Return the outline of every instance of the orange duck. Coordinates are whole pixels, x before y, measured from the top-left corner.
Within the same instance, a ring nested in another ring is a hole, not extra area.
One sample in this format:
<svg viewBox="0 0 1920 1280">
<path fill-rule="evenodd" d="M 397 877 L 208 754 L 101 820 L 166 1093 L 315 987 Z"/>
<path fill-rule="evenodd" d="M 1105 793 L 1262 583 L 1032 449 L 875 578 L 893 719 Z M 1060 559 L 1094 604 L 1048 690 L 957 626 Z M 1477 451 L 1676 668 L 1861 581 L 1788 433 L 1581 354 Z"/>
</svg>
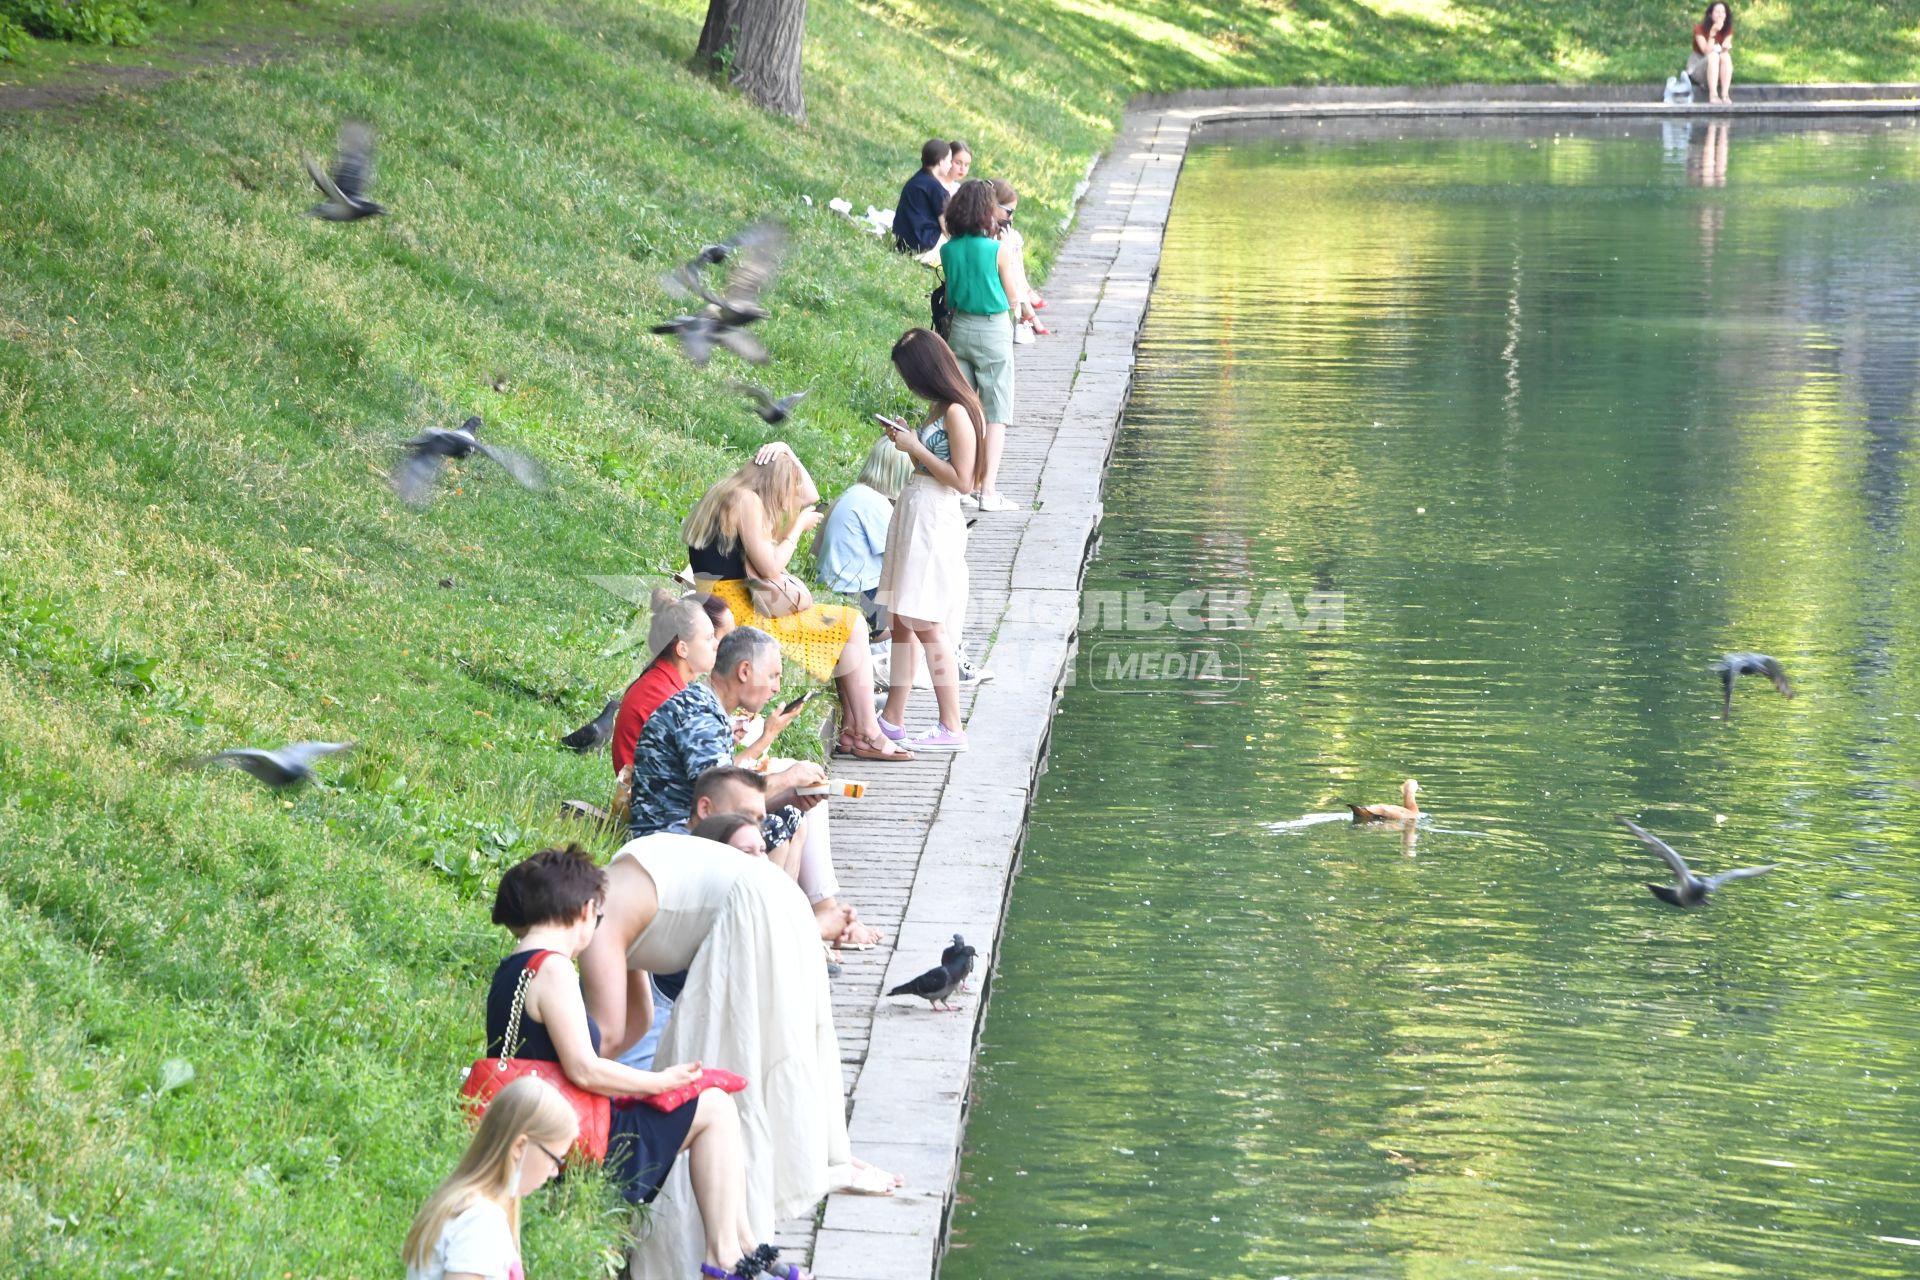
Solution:
<svg viewBox="0 0 1920 1280">
<path fill-rule="evenodd" d="M 1403 782 L 1401 796 L 1402 804 L 1358 805 L 1345 801 L 1355 822 L 1403 822 L 1417 820 L 1421 814 L 1416 798 L 1420 785 L 1413 779 L 1409 778 Z"/>
</svg>

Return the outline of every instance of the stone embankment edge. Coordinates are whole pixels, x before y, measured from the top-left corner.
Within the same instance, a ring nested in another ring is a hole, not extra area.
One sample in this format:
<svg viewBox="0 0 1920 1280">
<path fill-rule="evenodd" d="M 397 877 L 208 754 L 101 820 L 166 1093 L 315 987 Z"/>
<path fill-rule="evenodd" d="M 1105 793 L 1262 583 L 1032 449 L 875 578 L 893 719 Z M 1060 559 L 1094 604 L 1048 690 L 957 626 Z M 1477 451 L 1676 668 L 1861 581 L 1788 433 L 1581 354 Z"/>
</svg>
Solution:
<svg viewBox="0 0 1920 1280">
<path fill-rule="evenodd" d="M 1920 84 L 1894 85 L 1757 86 L 1731 107 L 1673 106 L 1647 100 L 1647 87 L 1471 86 L 1432 89 L 1277 89 L 1190 93 L 1136 98 L 1090 181 L 1077 226 L 1047 283 L 1050 296 L 1091 298 L 1078 324 L 1020 362 L 1022 379 L 1062 360 L 1072 363 L 1066 399 L 1051 423 L 1021 422 L 1013 429 L 1051 432 L 1036 476 L 1016 476 L 1010 449 L 1007 489 L 1035 494 L 1012 563 L 1004 612 L 992 628 L 991 663 L 1006 675 L 977 694 L 967 723 L 973 750 L 955 759 L 945 783 L 908 901 L 885 984 L 906 981 L 957 931 L 995 955 L 1021 854 L 1034 784 L 1045 767 L 1051 721 L 1077 647 L 1081 583 L 1098 537 L 1107 465 L 1120 427 L 1178 176 L 1195 129 L 1211 122 L 1342 116 L 1515 116 L 1920 115 Z M 921 1195 L 880 1198 L 831 1195 L 814 1242 L 812 1269 L 823 1280 L 907 1280 L 937 1277 L 948 1240 L 972 1075 L 992 984 L 989 963 L 972 1007 L 961 1015 L 876 1019 L 853 1098 L 853 1141 L 866 1158 L 902 1174 Z"/>
<path fill-rule="evenodd" d="M 1035 784 L 1044 766 L 1052 718 L 1076 649 L 1080 584 L 1101 524 L 1104 477 L 1131 384 L 1134 350 L 1146 312 L 1184 144 L 1169 156 L 1154 145 L 1155 118 L 1128 119 L 1090 180 L 1077 223 L 1047 284 L 1055 336 L 1020 352 L 1020 379 L 1039 390 L 1046 420 L 1032 421 L 1024 411 L 1012 432 L 1046 435 L 1046 449 L 1024 467 L 1011 444 L 1002 487 L 1029 509 L 1018 514 L 1022 529 L 1009 565 L 975 566 L 1004 580 L 1005 607 L 991 623 L 987 661 L 999 678 L 976 693 L 967 726 L 972 749 L 954 759 L 928 833 L 883 988 L 910 978 L 959 931 L 986 956 L 995 955 Z M 892 1197 L 829 1196 L 814 1245 L 811 1270 L 824 1280 L 904 1280 L 937 1275 L 948 1234 L 972 1072 L 991 981 L 991 964 L 974 976 L 980 991 L 963 1013 L 876 1017 L 854 1092 L 850 1130 L 856 1152 L 905 1176 L 917 1194 Z"/>
</svg>

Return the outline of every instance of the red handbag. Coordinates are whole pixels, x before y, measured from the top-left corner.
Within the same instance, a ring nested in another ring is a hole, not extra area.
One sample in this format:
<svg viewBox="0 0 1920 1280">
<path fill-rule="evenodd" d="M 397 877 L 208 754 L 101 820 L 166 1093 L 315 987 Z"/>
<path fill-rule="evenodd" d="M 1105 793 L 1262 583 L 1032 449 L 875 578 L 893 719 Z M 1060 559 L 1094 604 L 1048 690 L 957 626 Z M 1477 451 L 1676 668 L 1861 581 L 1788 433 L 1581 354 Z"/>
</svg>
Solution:
<svg viewBox="0 0 1920 1280">
<path fill-rule="evenodd" d="M 739 1092 L 747 1087 L 748 1081 L 743 1077 L 721 1069 L 706 1068 L 694 1080 L 678 1088 L 654 1095 L 637 1095 L 621 1102 L 635 1101 L 664 1112 L 671 1112 L 708 1089 L 719 1089 L 730 1093 Z"/>
<path fill-rule="evenodd" d="M 534 955 L 520 974 L 502 1047 L 503 1057 L 477 1059 L 467 1073 L 461 1092 L 476 1123 L 496 1094 L 514 1080 L 527 1076 L 539 1077 L 560 1092 L 574 1109 L 579 1122 L 579 1136 L 571 1154 L 594 1163 L 603 1163 L 608 1149 L 611 1099 L 582 1089 L 568 1080 L 559 1062 L 512 1057 L 518 1042 L 519 1025 L 529 980 L 542 963 L 557 952 L 541 951 Z"/>
</svg>

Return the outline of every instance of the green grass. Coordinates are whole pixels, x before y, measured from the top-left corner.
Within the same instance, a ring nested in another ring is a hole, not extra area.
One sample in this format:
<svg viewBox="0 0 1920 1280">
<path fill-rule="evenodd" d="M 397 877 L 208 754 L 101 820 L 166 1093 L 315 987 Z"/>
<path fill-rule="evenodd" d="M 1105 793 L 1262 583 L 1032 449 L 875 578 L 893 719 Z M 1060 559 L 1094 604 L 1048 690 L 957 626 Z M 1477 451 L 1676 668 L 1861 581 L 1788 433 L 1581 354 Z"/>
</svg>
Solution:
<svg viewBox="0 0 1920 1280">
<path fill-rule="evenodd" d="M 815 388 L 791 439 L 830 490 L 845 482 L 869 443 L 868 414 L 905 405 L 884 357 L 894 335 L 924 318 L 926 275 L 825 209 L 830 196 L 889 206 L 925 135 L 972 139 L 978 172 L 1016 181 L 1037 270 L 1054 254 L 1069 194 L 1134 89 L 1281 81 L 1656 78 L 1676 64 L 1683 22 L 1666 3 L 1539 4 L 1520 16 L 1486 5 L 1043 0 L 814 0 L 808 44 L 808 125 L 768 118 L 686 70 L 702 9 L 697 2 L 489 0 L 456 8 L 431 2 L 268 65 L 211 70 L 71 113 L 0 119 L 0 728 L 0 1149 L 0 1252 L 21 1275 L 387 1276 L 409 1215 L 464 1140 L 451 1104 L 457 1071 L 478 1049 L 482 982 L 502 944 L 483 907 L 498 867 L 557 835 L 556 800 L 605 794 L 606 766 L 552 745 L 633 671 L 631 658 L 600 656 L 629 619 L 586 575 L 644 573 L 675 560 L 677 516 L 767 433 L 724 389 L 724 361 L 701 374 L 643 332 L 668 306 L 656 276 L 688 248 L 769 213 L 790 218 L 796 240 L 766 328 L 778 389 Z M 1747 67 L 1780 78 L 1913 78 L 1916 5 L 1905 0 L 1863 51 L 1864 4 L 1746 7 Z M 495 438 L 546 458 L 556 484 L 540 497 L 473 466 L 424 514 L 401 509 L 379 480 L 399 437 L 481 412 Z M 299 148 L 324 151 L 346 115 L 380 125 L 385 221 L 344 228 L 307 221 Z M 329 783 L 281 800 L 232 775 L 177 774 L 165 762 L 218 744 L 354 737 L 358 752 L 324 767 Z M 620 1215 L 591 1182 L 539 1202 L 527 1230 L 532 1274 L 597 1275 L 617 1245 Z M 166 1088 L 171 1059 L 192 1063 L 191 1082 Z"/>
</svg>

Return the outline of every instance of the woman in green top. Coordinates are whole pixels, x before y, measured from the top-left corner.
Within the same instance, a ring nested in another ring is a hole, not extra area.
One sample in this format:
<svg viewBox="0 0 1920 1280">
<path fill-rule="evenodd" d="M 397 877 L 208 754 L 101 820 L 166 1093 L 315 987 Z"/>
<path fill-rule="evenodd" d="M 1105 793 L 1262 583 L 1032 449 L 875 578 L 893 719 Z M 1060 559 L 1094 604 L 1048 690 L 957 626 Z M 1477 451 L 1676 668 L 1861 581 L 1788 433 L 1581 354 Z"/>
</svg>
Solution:
<svg viewBox="0 0 1920 1280">
<path fill-rule="evenodd" d="M 981 511 L 1005 511 L 1013 505 L 996 491 L 997 474 L 1014 397 L 1013 331 L 1008 298 L 1016 293 L 1020 267 L 1017 256 L 999 238 L 998 210 L 991 182 L 971 178 L 949 200 L 944 217 L 951 238 L 939 249 L 952 323 L 948 342 L 967 380 L 979 396 L 986 420 L 978 499 Z"/>
</svg>

